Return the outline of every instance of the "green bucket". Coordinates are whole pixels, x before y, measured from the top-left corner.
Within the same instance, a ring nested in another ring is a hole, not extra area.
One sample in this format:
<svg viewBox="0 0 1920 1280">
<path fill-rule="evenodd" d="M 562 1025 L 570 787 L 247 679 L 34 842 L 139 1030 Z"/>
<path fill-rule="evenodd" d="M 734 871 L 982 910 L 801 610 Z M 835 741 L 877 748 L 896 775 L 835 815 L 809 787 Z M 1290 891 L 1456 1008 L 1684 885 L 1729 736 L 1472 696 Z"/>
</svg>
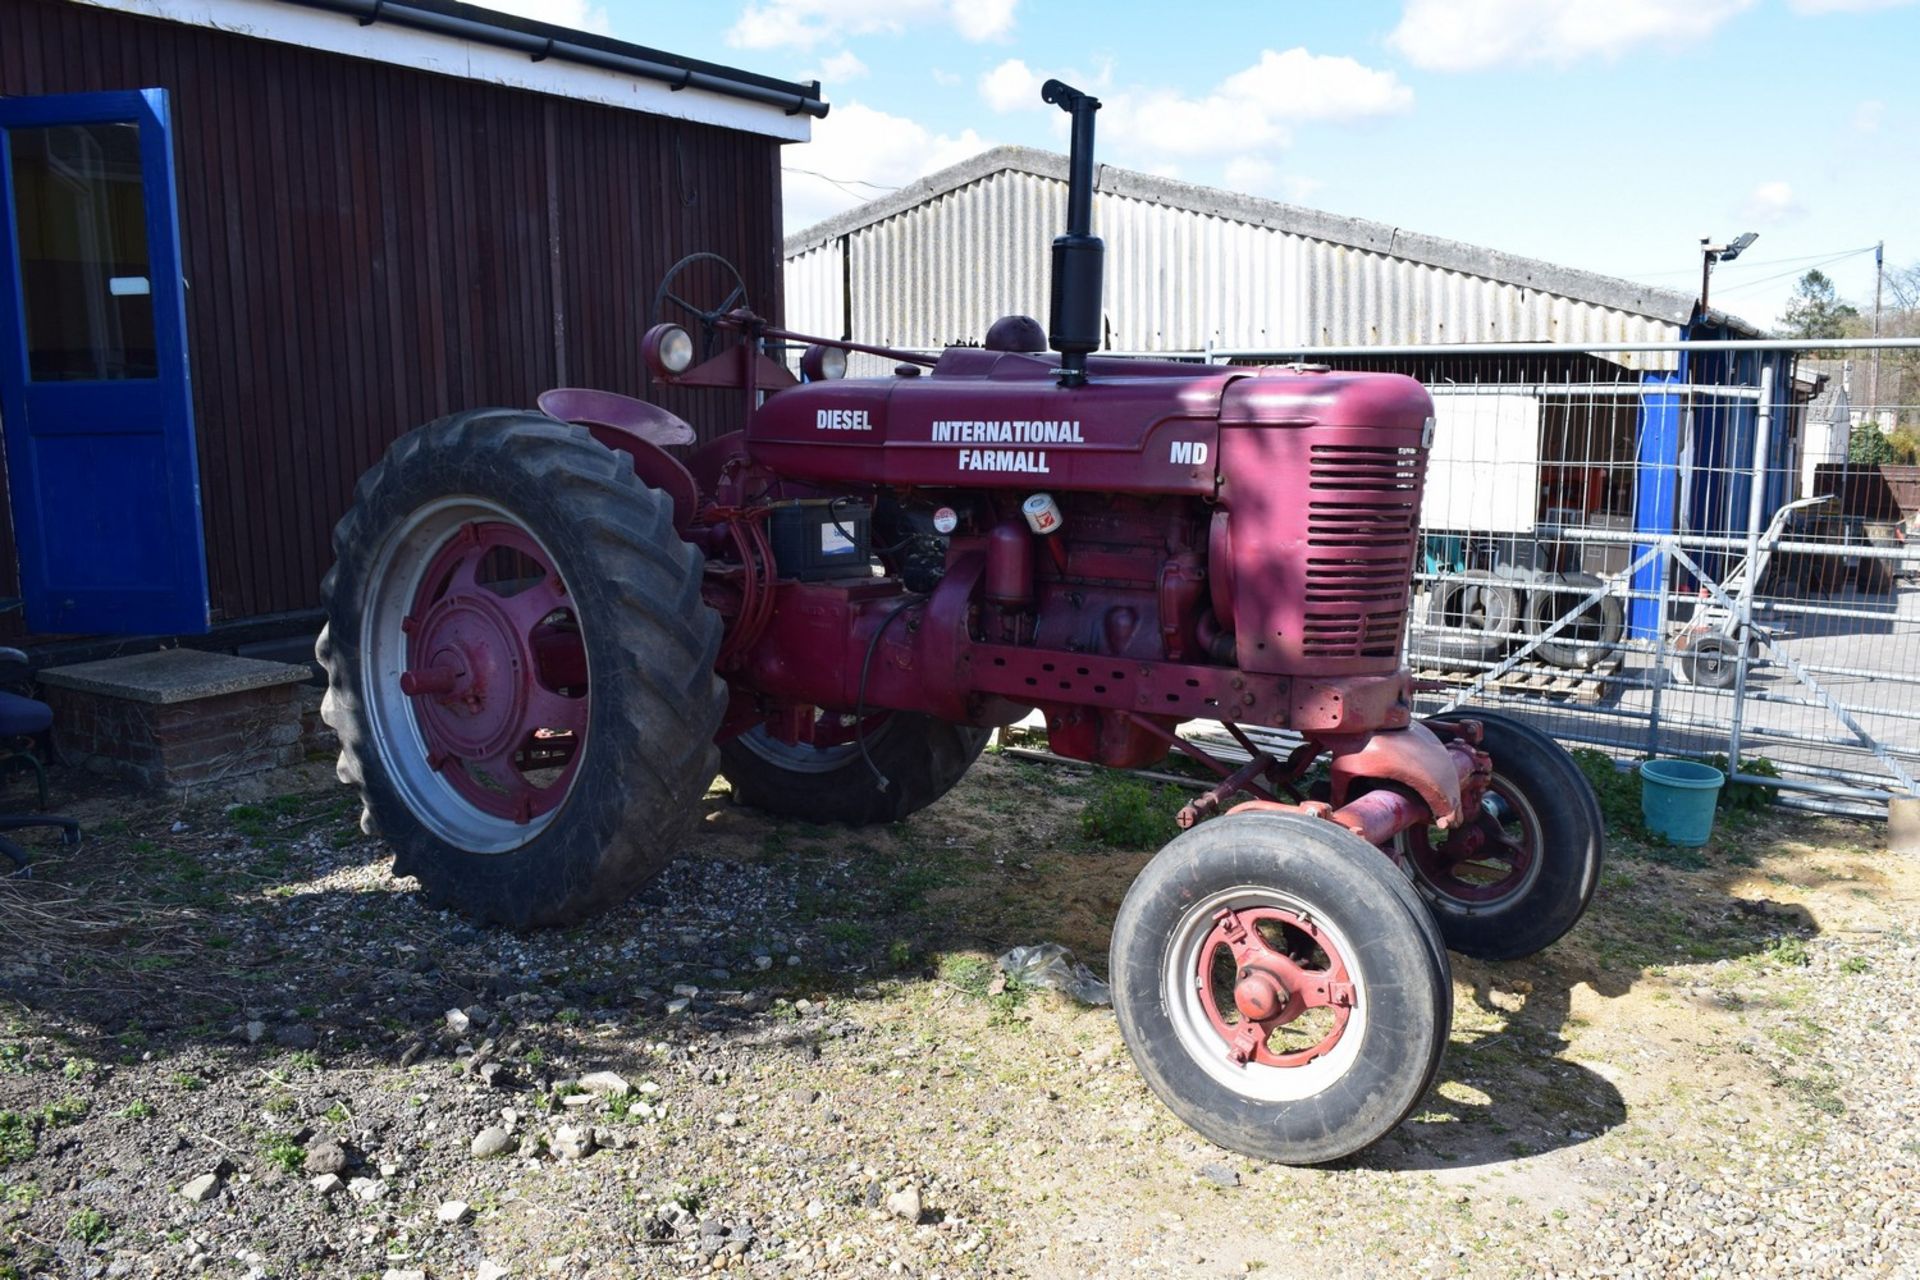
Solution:
<svg viewBox="0 0 1920 1280">
<path fill-rule="evenodd" d="M 1691 847 L 1704 845 L 1711 836 L 1719 794 L 1726 780 L 1721 770 L 1696 761 L 1672 759 L 1656 759 L 1645 762 L 1640 768 L 1643 818 L 1649 831 L 1676 845 Z"/>
</svg>

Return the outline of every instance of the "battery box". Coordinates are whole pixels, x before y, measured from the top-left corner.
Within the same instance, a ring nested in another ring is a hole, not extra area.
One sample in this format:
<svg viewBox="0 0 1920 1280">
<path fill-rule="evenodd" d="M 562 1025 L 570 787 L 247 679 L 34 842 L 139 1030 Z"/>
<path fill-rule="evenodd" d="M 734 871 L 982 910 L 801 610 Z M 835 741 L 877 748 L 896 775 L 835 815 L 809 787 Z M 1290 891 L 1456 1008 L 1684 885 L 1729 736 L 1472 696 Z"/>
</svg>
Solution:
<svg viewBox="0 0 1920 1280">
<path fill-rule="evenodd" d="M 869 574 L 871 561 L 870 538 L 871 508 L 867 503 L 843 499 L 809 499 L 783 502 L 774 506 L 769 523 L 769 534 L 777 569 L 782 578 L 812 581 Z"/>
</svg>

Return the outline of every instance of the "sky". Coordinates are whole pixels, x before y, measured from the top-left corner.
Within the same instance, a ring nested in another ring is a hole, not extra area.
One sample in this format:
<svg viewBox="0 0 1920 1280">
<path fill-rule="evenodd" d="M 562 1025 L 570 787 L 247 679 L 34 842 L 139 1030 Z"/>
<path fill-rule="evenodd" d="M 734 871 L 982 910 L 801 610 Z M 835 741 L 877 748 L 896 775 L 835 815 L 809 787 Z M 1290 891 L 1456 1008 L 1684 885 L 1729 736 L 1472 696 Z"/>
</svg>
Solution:
<svg viewBox="0 0 1920 1280">
<path fill-rule="evenodd" d="M 1103 162 L 1309 206 L 1696 294 L 1702 241 L 1758 232 L 1758 242 L 1714 273 L 1712 304 L 1770 328 L 1803 271 L 1817 266 L 1863 308 L 1872 301 L 1874 242 L 1885 241 L 1888 267 L 1920 262 L 1920 0 L 1281 0 L 1171 4 L 1112 0 L 493 0 L 494 7 L 768 75 L 820 81 L 831 113 L 784 153 L 786 230 L 799 229 L 999 143 L 1066 150 L 1066 115 L 1039 102 L 1039 83 L 1053 75 L 1101 97 L 1097 157 Z"/>
</svg>

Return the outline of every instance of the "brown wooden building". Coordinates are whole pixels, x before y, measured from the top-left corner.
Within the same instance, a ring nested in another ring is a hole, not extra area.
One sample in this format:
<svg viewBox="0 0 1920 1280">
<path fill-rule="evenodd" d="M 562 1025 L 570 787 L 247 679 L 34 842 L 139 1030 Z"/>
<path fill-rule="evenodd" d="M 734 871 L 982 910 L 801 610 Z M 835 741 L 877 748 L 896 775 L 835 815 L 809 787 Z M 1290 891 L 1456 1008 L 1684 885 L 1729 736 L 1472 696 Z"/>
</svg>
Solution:
<svg viewBox="0 0 1920 1280">
<path fill-rule="evenodd" d="M 0 594 L 24 596 L 25 608 L 7 619 L 15 636 L 203 634 L 218 648 L 315 630 L 318 581 L 330 563 L 329 534 L 361 472 L 404 430 L 457 408 L 531 404 L 546 387 L 583 384 L 647 395 L 638 351 L 658 281 L 683 255 L 710 250 L 737 265 L 757 310 L 781 315 L 780 148 L 826 111 L 817 84 L 788 83 L 443 0 L 5 0 L 0 6 L 0 203 L 0 405 L 9 473 Z M 719 397 L 663 398 L 707 436 L 726 429 Z"/>
</svg>

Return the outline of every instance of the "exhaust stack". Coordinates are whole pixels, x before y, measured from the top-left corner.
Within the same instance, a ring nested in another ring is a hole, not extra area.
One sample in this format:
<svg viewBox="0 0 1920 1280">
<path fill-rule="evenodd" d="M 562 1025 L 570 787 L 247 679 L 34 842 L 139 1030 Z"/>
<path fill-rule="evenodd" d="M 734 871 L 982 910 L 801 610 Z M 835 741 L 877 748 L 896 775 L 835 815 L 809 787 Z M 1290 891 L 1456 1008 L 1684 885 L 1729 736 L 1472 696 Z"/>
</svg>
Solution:
<svg viewBox="0 0 1920 1280">
<path fill-rule="evenodd" d="M 1101 105 L 1099 100 L 1052 78 L 1042 86 L 1042 99 L 1071 115 L 1071 140 L 1067 230 L 1053 240 L 1049 345 L 1061 355 L 1060 382 L 1061 386 L 1077 386 L 1086 383 L 1086 354 L 1099 349 L 1102 337 L 1103 242 L 1091 234 L 1091 208 L 1094 189 L 1094 117 Z"/>
</svg>

